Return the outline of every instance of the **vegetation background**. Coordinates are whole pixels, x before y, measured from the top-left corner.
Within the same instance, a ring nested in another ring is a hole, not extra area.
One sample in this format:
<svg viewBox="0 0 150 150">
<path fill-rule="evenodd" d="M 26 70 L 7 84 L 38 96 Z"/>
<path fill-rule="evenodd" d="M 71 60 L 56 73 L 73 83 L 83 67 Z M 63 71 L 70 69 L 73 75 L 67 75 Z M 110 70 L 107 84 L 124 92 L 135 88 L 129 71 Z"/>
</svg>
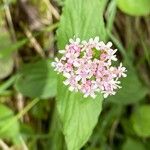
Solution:
<svg viewBox="0 0 150 150">
<path fill-rule="evenodd" d="M 56 33 L 57 28 L 59 28 L 60 18 L 65 1 L 74 1 L 72 0 L 0 0 L 0 149 L 5 150 L 66 150 L 66 146 L 63 135 L 60 130 L 59 119 L 55 112 L 55 97 L 57 93 L 56 86 L 56 76 L 50 67 L 50 63 L 56 54 L 58 49 L 57 44 L 57 40 L 60 44 L 65 39 L 57 38 Z M 100 10 L 104 19 L 105 29 L 102 34 L 106 37 L 106 41 L 111 40 L 118 49 L 117 57 L 128 67 L 128 77 L 122 80 L 122 89 L 118 91 L 117 95 L 110 97 L 103 102 L 103 109 L 92 135 L 89 140 L 81 150 L 150 150 L 150 61 L 150 0 L 100 0 L 102 5 L 96 9 Z M 63 32 L 70 32 L 70 26 L 71 14 L 69 18 L 66 14 L 71 12 L 67 12 L 62 16 L 68 20 L 65 25 L 69 28 L 62 28 Z M 98 13 L 94 12 L 92 18 L 98 18 Z M 76 9 L 72 9 L 71 13 L 75 14 Z M 91 6 L 96 0 L 91 1 Z M 80 4 L 81 0 L 75 1 Z M 69 7 L 74 8 L 73 4 Z M 91 11 L 90 9 L 86 8 L 86 10 Z M 102 28 L 100 25 L 98 28 Z M 80 11 L 82 12 L 82 7 Z"/>
</svg>

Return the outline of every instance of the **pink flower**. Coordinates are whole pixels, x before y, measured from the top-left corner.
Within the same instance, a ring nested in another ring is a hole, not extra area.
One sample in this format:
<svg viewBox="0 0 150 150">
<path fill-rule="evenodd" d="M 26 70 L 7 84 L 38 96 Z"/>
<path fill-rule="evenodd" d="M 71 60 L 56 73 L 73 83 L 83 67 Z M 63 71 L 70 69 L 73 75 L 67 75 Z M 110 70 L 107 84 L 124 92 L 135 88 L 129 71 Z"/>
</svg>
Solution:
<svg viewBox="0 0 150 150">
<path fill-rule="evenodd" d="M 89 76 L 90 68 L 89 62 L 84 59 L 80 61 L 80 65 L 79 66 L 75 72 L 77 76 L 78 81 L 81 79 L 83 83 L 84 83 Z"/>
<path fill-rule="evenodd" d="M 94 84 L 91 80 L 87 80 L 84 84 L 81 85 L 81 89 L 80 90 L 84 93 L 84 97 L 92 96 L 90 97 L 95 98 L 96 97 L 95 92 L 95 91 L 97 88 L 96 84 Z"/>
<path fill-rule="evenodd" d="M 73 69 L 73 65 L 70 63 L 66 63 L 64 66 L 64 70 L 62 71 L 67 72 L 71 72 Z"/>
<path fill-rule="evenodd" d="M 73 90 L 77 92 L 79 87 L 78 83 L 76 79 L 76 76 L 72 74 L 70 76 L 69 73 L 67 77 L 66 75 L 67 79 L 63 82 L 65 85 L 69 85 L 69 90 L 72 91 L 73 91 Z"/>
<path fill-rule="evenodd" d="M 70 43 L 66 45 L 65 50 L 60 50 L 59 52 L 63 55 L 60 60 L 56 58 L 52 65 L 58 73 L 62 73 L 63 75 L 66 79 L 64 82 L 65 85 L 68 86 L 70 91 L 76 91 L 83 93 L 85 97 L 92 96 L 90 97 L 95 98 L 99 91 L 103 94 L 104 98 L 108 97 L 110 95 L 115 95 L 117 89 L 121 88 L 119 78 L 122 77 L 126 77 L 126 68 L 122 66 L 122 63 L 120 63 L 119 67 L 112 66 L 112 61 L 117 61 L 116 55 L 115 54 L 117 50 L 113 50 L 111 47 L 113 43 L 109 42 L 106 45 L 103 41 L 99 41 L 99 37 L 94 37 L 96 38 L 92 38 L 87 41 L 82 41 L 78 38 L 74 40 L 72 39 L 69 40 Z"/>
</svg>

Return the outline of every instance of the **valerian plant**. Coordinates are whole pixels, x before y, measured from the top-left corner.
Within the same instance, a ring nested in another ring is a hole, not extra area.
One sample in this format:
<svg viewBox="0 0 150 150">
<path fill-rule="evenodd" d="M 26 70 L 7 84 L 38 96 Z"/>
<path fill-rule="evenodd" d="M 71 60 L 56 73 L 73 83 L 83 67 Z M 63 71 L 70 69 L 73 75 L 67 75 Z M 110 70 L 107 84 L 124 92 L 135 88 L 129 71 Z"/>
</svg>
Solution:
<svg viewBox="0 0 150 150">
<path fill-rule="evenodd" d="M 58 115 L 62 126 L 62 131 L 64 135 L 68 150 L 79 150 L 88 140 L 91 135 L 94 128 L 97 123 L 100 113 L 102 109 L 102 104 L 103 98 L 106 98 L 107 96 L 116 94 L 116 90 L 121 87 L 119 79 L 121 76 L 125 77 L 126 68 L 122 66 L 122 62 L 117 68 L 112 63 L 113 61 L 117 61 L 116 55 L 116 51 L 111 48 L 112 44 L 111 42 L 105 43 L 107 37 L 104 24 L 103 17 L 103 12 L 105 5 L 106 1 L 102 0 L 93 0 L 91 4 L 91 0 L 65 0 L 64 7 L 60 22 L 59 27 L 57 31 L 57 45 L 60 53 L 52 64 L 55 70 L 58 74 L 57 90 L 56 103 Z"/>
</svg>

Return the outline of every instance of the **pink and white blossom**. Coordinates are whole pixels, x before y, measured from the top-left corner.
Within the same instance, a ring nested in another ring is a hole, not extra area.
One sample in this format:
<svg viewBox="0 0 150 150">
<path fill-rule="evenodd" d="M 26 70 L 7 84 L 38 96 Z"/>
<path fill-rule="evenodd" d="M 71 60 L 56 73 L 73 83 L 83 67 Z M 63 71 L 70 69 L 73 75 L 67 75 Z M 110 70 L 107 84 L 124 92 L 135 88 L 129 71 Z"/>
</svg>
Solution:
<svg viewBox="0 0 150 150">
<path fill-rule="evenodd" d="M 78 38 L 74 39 L 70 39 L 68 44 L 66 45 L 64 50 L 60 50 L 59 53 L 63 55 L 60 59 L 56 58 L 55 57 L 55 62 L 52 63 L 53 69 L 59 73 L 62 73 L 65 78 L 66 78 L 64 82 L 63 83 L 67 86 L 69 86 L 69 90 L 72 91 L 84 93 L 84 97 L 92 96 L 90 97 L 95 98 L 98 93 L 100 92 L 103 94 L 104 98 L 108 97 L 110 95 L 115 95 L 117 89 L 121 88 L 120 81 L 119 82 L 120 77 L 126 77 L 126 68 L 122 66 L 122 62 L 118 67 L 112 65 L 112 61 L 117 61 L 116 52 L 117 50 L 112 49 L 112 43 L 110 42 L 109 41 L 106 45 L 103 41 L 99 41 L 99 37 L 94 37 L 96 38 L 92 38 L 87 41 L 82 41 Z"/>
</svg>

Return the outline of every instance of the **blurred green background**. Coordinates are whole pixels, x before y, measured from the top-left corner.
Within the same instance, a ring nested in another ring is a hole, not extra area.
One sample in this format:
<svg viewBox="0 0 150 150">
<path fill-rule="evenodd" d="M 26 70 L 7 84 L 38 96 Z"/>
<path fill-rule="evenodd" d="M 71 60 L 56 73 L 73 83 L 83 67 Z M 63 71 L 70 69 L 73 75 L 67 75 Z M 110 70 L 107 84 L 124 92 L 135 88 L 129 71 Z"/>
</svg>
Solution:
<svg viewBox="0 0 150 150">
<path fill-rule="evenodd" d="M 50 63 L 56 55 L 58 50 L 57 43 L 56 31 L 59 26 L 60 18 L 65 0 L 0 0 L 0 150 L 66 150 L 66 146 L 63 136 L 61 132 L 57 114 L 55 112 L 55 97 L 57 93 L 57 84 L 56 75 L 50 67 Z M 128 69 L 127 73 L 128 77 L 122 80 L 122 88 L 117 94 L 106 99 L 103 104 L 103 109 L 96 127 L 91 137 L 82 150 L 150 150 L 150 14 L 150 0 L 98 0 L 102 2 L 102 7 L 97 9 L 102 10 L 105 26 L 104 32 L 106 39 L 112 41 L 118 50 L 117 56 Z"/>
</svg>

